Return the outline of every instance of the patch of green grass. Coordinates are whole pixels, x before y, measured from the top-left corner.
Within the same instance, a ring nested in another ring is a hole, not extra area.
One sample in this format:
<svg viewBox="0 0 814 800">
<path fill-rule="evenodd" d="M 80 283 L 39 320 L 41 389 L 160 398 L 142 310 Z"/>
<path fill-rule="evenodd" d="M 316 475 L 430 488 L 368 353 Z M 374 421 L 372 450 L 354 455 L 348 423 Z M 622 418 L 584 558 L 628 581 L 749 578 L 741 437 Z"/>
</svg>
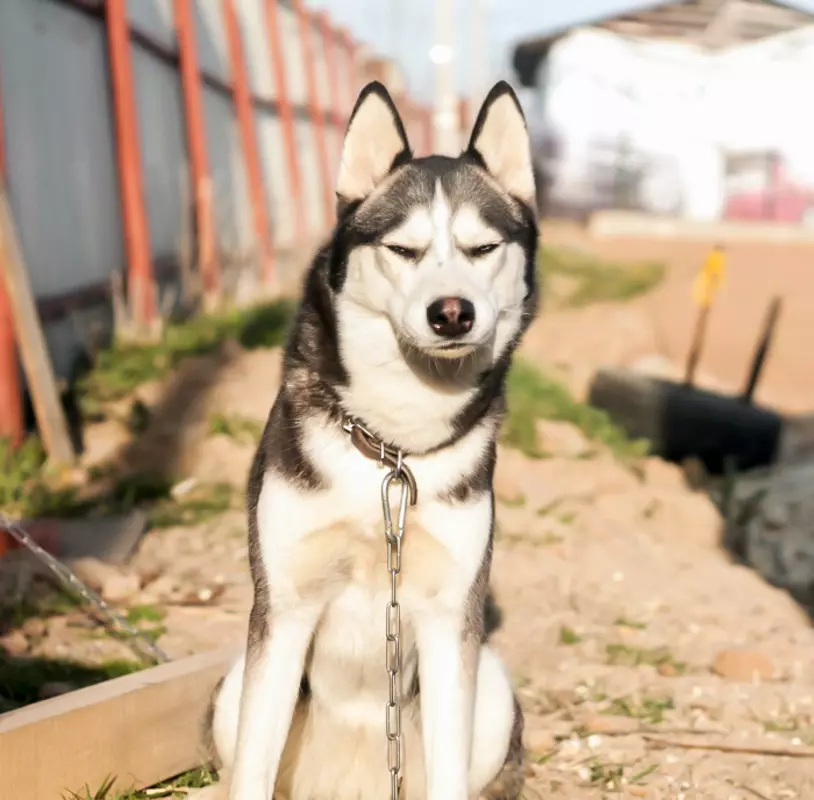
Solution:
<svg viewBox="0 0 814 800">
<path fill-rule="evenodd" d="M 259 421 L 236 414 L 230 414 L 216 413 L 210 418 L 209 431 L 211 435 L 224 435 L 237 441 L 255 443 L 260 440 L 264 426 Z"/>
<path fill-rule="evenodd" d="M 71 792 L 63 796 L 64 800 L 153 800 L 157 798 L 182 798 L 188 796 L 188 790 L 207 787 L 217 782 L 217 773 L 209 767 L 200 767 L 146 790 L 138 791 L 133 790 L 121 792 L 113 789 L 114 779 L 109 777 L 98 790 L 92 791 L 87 787 L 79 792 Z"/>
<path fill-rule="evenodd" d="M 666 697 L 646 696 L 637 701 L 631 698 L 614 698 L 605 713 L 618 716 L 624 716 L 640 720 L 650 725 L 656 725 L 664 721 L 664 713 L 674 708 L 673 700 Z"/>
<path fill-rule="evenodd" d="M 655 648 L 641 648 L 619 643 L 611 643 L 606 646 L 606 653 L 607 663 L 611 665 L 636 667 L 642 665 L 650 665 L 656 667 L 670 667 L 677 675 L 686 671 L 687 667 L 685 663 L 676 660 L 668 648 L 663 647 Z"/>
<path fill-rule="evenodd" d="M 578 308 L 600 302 L 621 302 L 646 294 L 663 280 L 665 273 L 665 264 L 656 262 L 640 262 L 626 263 L 607 261 L 587 253 L 563 247 L 543 247 L 540 251 L 538 266 L 543 278 L 562 278 L 564 286 L 555 298 L 555 302 L 559 307 Z"/>
<path fill-rule="evenodd" d="M 570 646 L 578 644 L 582 642 L 582 637 L 571 628 L 567 626 L 561 626 L 559 633 L 559 643 L 562 645 Z"/>
<path fill-rule="evenodd" d="M 246 349 L 269 348 L 282 344 L 293 312 L 293 305 L 287 301 L 276 301 L 246 309 L 236 309 L 217 313 L 196 315 L 185 321 L 168 325 L 164 330 L 161 341 L 153 344 L 118 343 L 100 353 L 92 370 L 80 382 L 80 393 L 83 410 L 97 413 L 102 403 L 122 398 L 143 383 L 163 378 L 186 358 L 213 353 L 227 340 L 236 340 Z"/>
<path fill-rule="evenodd" d="M 658 769 L 657 765 L 651 764 L 639 769 L 628 776 L 628 771 L 633 768 L 634 764 L 612 763 L 606 763 L 595 757 L 589 764 L 589 770 L 588 781 L 591 785 L 600 786 L 611 792 L 621 793 L 627 785 L 641 785 L 644 780 Z"/>
<path fill-rule="evenodd" d="M 645 623 L 635 621 L 631 620 L 624 616 L 620 616 L 612 623 L 616 626 L 639 630 L 643 630 L 647 627 Z"/>
<path fill-rule="evenodd" d="M 168 497 L 159 501 L 153 508 L 150 515 L 150 524 L 155 528 L 196 525 L 237 506 L 236 491 L 232 485 L 224 483 L 200 484 L 179 498 Z"/>
<path fill-rule="evenodd" d="M 92 666 L 67 660 L 20 657 L 12 657 L 0 650 L 0 696 L 20 706 L 36 702 L 40 696 L 40 691 L 45 684 L 57 682 L 70 684 L 80 688 L 92 685 L 138 671 L 147 665 L 135 661 L 115 660 Z"/>
<path fill-rule="evenodd" d="M 569 390 L 560 382 L 548 376 L 528 361 L 517 359 L 508 376 L 507 387 L 508 415 L 503 430 L 503 439 L 506 444 L 517 448 L 529 456 L 537 458 L 543 457 L 537 446 L 535 424 L 537 420 L 544 419 L 568 422 L 576 425 L 589 440 L 605 445 L 619 458 L 628 459 L 641 457 L 648 452 L 648 443 L 642 440 L 630 440 L 624 431 L 613 423 L 605 412 L 574 399 Z"/>
</svg>

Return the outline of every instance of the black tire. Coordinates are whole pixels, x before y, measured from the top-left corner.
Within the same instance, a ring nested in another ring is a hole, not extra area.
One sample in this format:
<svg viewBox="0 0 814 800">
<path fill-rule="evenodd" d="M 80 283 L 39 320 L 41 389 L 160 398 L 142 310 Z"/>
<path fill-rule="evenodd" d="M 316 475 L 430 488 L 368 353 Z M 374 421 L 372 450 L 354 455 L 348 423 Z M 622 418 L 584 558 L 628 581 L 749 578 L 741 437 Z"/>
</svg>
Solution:
<svg viewBox="0 0 814 800">
<path fill-rule="evenodd" d="M 589 403 L 609 414 L 611 419 L 633 438 L 645 438 L 651 442 L 652 452 L 667 460 L 679 463 L 689 457 L 697 457 L 711 474 L 722 474 L 728 458 L 736 469 L 743 470 L 769 465 L 775 460 L 782 424 L 782 418 L 776 413 L 735 398 L 672 382 L 616 369 L 603 369 L 594 376 L 589 395 Z"/>
</svg>

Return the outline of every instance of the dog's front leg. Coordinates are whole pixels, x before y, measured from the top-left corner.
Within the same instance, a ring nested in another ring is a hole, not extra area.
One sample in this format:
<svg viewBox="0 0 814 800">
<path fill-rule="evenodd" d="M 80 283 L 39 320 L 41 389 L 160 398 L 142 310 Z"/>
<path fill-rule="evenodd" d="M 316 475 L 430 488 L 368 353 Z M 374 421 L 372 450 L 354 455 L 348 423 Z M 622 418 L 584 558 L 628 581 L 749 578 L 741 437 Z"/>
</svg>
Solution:
<svg viewBox="0 0 814 800">
<path fill-rule="evenodd" d="M 415 621 L 419 659 L 422 727 L 427 785 L 427 800 L 466 800 L 468 795 L 469 759 L 471 747 L 474 700 L 474 673 L 477 660 L 477 643 L 464 638 L 464 609 L 459 613 L 446 613 L 438 615 L 423 615 Z"/>
<path fill-rule="evenodd" d="M 270 615 L 267 625 L 253 610 L 243 683 L 235 760 L 229 792 L 229 800 L 271 800 L 283 751 L 288 735 L 297 700 L 307 652 L 320 612 L 320 608 L 308 606 Z"/>
</svg>

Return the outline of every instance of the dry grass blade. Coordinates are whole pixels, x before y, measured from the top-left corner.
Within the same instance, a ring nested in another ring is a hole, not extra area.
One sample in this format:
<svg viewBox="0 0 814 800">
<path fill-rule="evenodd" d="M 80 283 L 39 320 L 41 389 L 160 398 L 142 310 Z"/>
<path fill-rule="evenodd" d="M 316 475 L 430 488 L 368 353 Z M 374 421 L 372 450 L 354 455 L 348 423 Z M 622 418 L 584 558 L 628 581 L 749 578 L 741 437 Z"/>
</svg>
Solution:
<svg viewBox="0 0 814 800">
<path fill-rule="evenodd" d="M 695 742 L 666 739 L 657 736 L 645 735 L 644 739 L 655 746 L 665 748 L 692 749 L 751 755 L 758 755 L 779 757 L 810 758 L 814 759 L 814 747 L 789 747 L 765 745 L 738 745 L 726 743 Z"/>
</svg>

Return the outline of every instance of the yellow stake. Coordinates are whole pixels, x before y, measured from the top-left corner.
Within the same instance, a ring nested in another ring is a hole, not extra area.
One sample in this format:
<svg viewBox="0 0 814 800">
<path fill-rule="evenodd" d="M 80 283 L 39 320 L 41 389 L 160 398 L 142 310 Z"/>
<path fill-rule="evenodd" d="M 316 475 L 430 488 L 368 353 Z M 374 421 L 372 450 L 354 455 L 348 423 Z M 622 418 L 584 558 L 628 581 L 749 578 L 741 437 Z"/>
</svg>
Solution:
<svg viewBox="0 0 814 800">
<path fill-rule="evenodd" d="M 707 308 L 712 305 L 716 292 L 724 282 L 726 274 L 726 252 L 723 246 L 719 244 L 713 247 L 708 254 L 702 267 L 699 271 L 693 283 L 692 293 L 694 302 L 701 308 Z"/>
</svg>

